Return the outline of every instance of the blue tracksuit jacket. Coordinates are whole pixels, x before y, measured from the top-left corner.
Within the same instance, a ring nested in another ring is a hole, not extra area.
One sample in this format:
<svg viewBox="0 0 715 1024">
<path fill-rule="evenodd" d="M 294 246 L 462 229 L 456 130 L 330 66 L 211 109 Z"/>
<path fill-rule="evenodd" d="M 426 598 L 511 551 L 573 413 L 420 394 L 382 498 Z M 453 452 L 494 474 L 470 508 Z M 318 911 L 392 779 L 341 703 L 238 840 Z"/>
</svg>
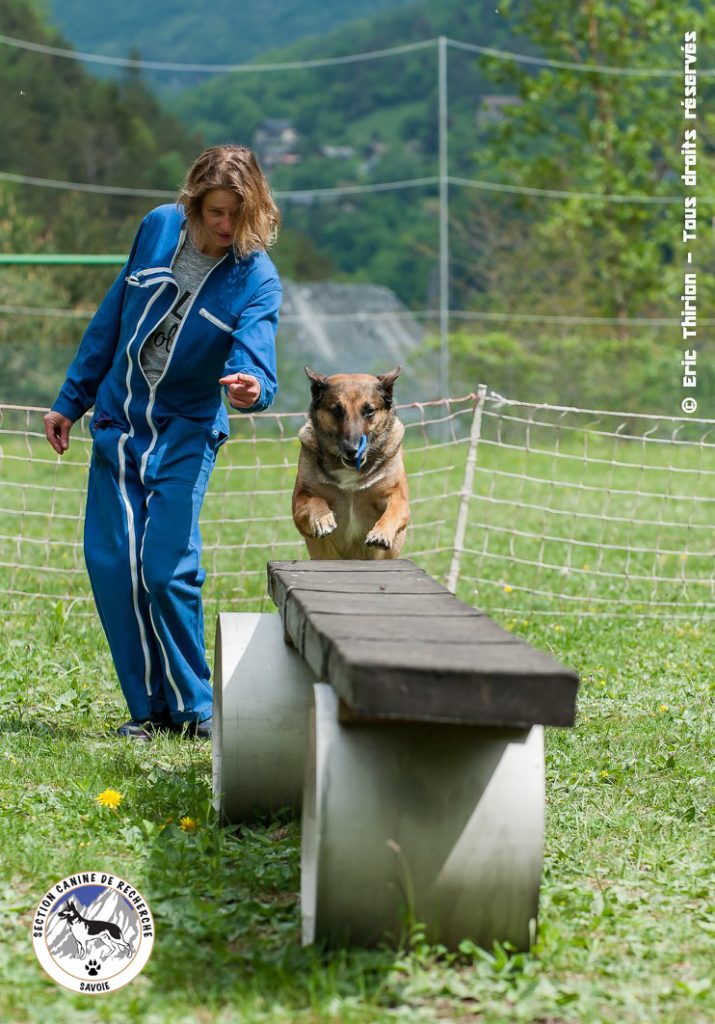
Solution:
<svg viewBox="0 0 715 1024">
<path fill-rule="evenodd" d="M 211 692 L 205 654 L 200 588 L 205 575 L 200 565 L 199 513 L 218 448 L 228 436 L 228 420 L 217 379 L 229 373 L 248 372 L 261 382 L 261 396 L 249 412 L 269 407 L 277 391 L 275 344 L 281 288 L 276 268 L 264 251 L 240 259 L 231 251 L 209 271 L 186 308 L 161 377 L 151 388 L 140 366 L 139 350 L 180 297 L 171 269 L 187 229 L 182 209 L 167 204 L 150 212 L 142 222 L 125 265 L 88 326 L 53 408 L 74 421 L 94 405 L 90 429 L 94 437 L 85 522 L 85 557 L 97 606 L 132 719 L 170 717 L 176 722 L 202 720 L 211 714 Z"/>
</svg>

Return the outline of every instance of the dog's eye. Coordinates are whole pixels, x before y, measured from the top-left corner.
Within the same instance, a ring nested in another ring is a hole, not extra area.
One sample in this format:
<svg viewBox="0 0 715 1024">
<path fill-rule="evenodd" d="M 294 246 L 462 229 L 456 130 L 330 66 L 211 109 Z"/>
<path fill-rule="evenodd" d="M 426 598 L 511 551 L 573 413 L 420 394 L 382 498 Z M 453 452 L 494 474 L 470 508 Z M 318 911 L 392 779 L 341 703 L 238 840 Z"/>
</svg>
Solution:
<svg viewBox="0 0 715 1024">
<path fill-rule="evenodd" d="M 331 411 L 336 417 L 341 418 L 344 416 L 345 410 L 341 403 L 337 403 L 332 407 Z"/>
<path fill-rule="evenodd" d="M 375 410 L 374 408 L 368 405 L 364 405 L 362 409 L 362 415 L 366 418 L 370 418 L 374 416 Z"/>
</svg>

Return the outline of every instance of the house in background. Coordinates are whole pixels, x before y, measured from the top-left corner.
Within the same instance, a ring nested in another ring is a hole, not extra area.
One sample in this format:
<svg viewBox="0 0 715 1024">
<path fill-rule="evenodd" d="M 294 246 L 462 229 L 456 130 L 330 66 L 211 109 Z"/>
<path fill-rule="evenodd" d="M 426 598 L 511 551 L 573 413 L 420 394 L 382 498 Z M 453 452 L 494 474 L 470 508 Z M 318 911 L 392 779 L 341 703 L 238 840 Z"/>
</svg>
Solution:
<svg viewBox="0 0 715 1024">
<path fill-rule="evenodd" d="M 291 121 L 287 119 L 265 118 L 256 128 L 253 138 L 253 148 L 257 155 L 262 166 L 267 169 L 280 165 L 290 165 L 299 163 L 301 158 L 297 151 L 297 145 L 299 136 Z"/>
</svg>

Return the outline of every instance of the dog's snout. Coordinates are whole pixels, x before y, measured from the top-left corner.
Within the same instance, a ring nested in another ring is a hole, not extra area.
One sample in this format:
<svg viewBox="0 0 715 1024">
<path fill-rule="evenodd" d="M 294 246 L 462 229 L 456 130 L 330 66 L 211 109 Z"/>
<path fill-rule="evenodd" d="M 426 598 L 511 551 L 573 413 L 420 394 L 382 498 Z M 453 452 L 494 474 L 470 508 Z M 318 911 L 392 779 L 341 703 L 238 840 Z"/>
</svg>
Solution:
<svg viewBox="0 0 715 1024">
<path fill-rule="evenodd" d="M 346 457 L 353 459 L 357 454 L 359 447 L 359 440 L 356 442 L 350 439 L 343 439 L 341 444 L 342 450 Z"/>
</svg>

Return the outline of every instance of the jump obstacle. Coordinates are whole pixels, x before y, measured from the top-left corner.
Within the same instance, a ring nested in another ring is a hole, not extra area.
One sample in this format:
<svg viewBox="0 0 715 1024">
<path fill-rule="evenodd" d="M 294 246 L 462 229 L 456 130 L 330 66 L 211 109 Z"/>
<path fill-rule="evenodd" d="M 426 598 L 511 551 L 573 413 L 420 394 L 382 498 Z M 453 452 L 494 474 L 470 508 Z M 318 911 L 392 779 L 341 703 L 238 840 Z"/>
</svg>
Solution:
<svg viewBox="0 0 715 1024">
<path fill-rule="evenodd" d="M 372 945 L 399 933 L 406 914 L 426 924 L 428 938 L 455 949 L 465 937 L 489 948 L 495 939 L 528 949 L 537 915 L 544 835 L 544 725 L 567 726 L 574 724 L 578 674 L 501 628 L 479 610 L 464 603 L 408 559 L 386 561 L 269 561 L 268 590 L 280 613 L 225 613 L 218 616 L 214 689 L 214 805 L 229 823 L 286 806 L 302 811 L 301 900 L 303 942 Z"/>
</svg>

